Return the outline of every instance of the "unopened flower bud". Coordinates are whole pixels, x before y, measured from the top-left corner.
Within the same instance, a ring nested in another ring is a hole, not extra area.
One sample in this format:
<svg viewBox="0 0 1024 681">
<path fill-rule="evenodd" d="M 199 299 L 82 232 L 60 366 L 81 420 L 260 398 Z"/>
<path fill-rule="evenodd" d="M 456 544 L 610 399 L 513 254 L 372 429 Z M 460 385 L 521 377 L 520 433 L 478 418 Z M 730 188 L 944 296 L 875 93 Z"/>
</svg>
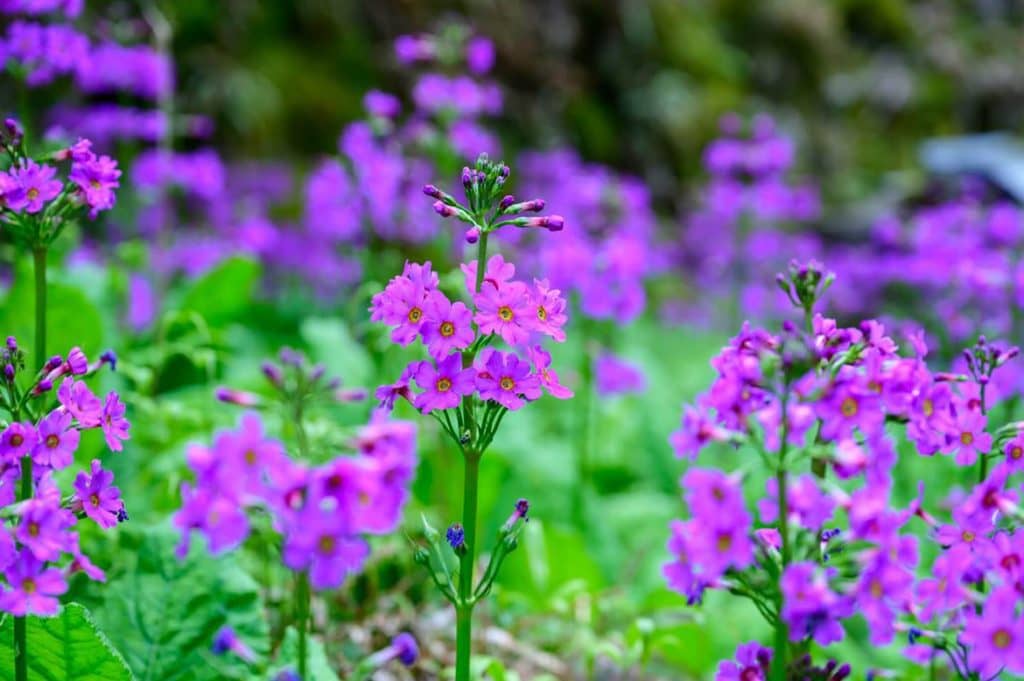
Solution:
<svg viewBox="0 0 1024 681">
<path fill-rule="evenodd" d="M 477 243 L 480 237 L 480 232 L 479 228 L 475 226 L 466 231 L 465 235 L 465 239 L 468 244 L 473 244 Z"/>
<path fill-rule="evenodd" d="M 12 118 L 6 118 L 4 124 L 5 134 L 10 144 L 14 146 L 19 146 L 22 142 L 24 138 L 24 130 L 18 121 Z"/>
<path fill-rule="evenodd" d="M 218 387 L 215 391 L 215 396 L 218 401 L 245 407 L 253 407 L 260 404 L 260 399 L 257 395 L 225 387 Z"/>
<path fill-rule="evenodd" d="M 457 555 L 463 555 L 467 552 L 468 548 L 465 542 L 465 534 L 463 526 L 458 523 L 454 523 L 447 529 L 446 536 L 446 540 Z"/>
<path fill-rule="evenodd" d="M 499 204 L 499 209 L 503 212 L 507 210 L 511 206 L 515 203 L 515 197 L 511 195 L 505 195 L 501 200 Z"/>
<path fill-rule="evenodd" d="M 428 196 L 437 199 L 441 199 L 443 196 L 443 194 L 439 188 L 430 184 L 428 184 L 423 187 L 423 193 Z"/>
<path fill-rule="evenodd" d="M 52 381 L 48 378 L 44 378 L 38 382 L 33 391 L 33 394 L 38 395 L 51 391 L 53 386 Z"/>
<path fill-rule="evenodd" d="M 271 362 L 267 361 L 262 363 L 261 370 L 264 376 L 275 386 L 280 387 L 283 382 L 283 375 L 279 367 Z"/>
<path fill-rule="evenodd" d="M 63 363 L 63 359 L 60 355 L 55 355 L 48 359 L 44 367 L 44 371 L 49 372 L 58 369 Z"/>
<path fill-rule="evenodd" d="M 456 215 L 456 210 L 452 207 L 439 200 L 434 203 L 433 207 L 436 213 L 445 218 L 446 218 Z"/>
<path fill-rule="evenodd" d="M 5 379 L 9 382 L 14 380 L 15 376 L 15 369 L 13 365 L 6 364 L 3 371 Z"/>
<path fill-rule="evenodd" d="M 116 353 L 112 350 L 108 349 L 101 354 L 99 359 L 100 365 L 109 364 L 112 371 L 116 371 L 116 367 L 118 359 Z"/>
</svg>

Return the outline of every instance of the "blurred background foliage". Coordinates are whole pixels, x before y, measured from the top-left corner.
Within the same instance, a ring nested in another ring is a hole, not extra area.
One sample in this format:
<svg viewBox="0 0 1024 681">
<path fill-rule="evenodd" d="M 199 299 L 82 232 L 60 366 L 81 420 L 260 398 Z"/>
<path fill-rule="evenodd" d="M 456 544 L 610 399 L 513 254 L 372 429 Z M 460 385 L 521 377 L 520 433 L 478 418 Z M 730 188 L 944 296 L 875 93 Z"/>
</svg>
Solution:
<svg viewBox="0 0 1024 681">
<path fill-rule="evenodd" d="M 283 2 L 176 0 L 160 4 L 175 29 L 172 47 L 181 72 L 180 92 L 195 93 L 188 105 L 215 117 L 219 148 L 248 156 L 314 156 L 332 151 L 340 123 L 360 117 L 362 96 L 369 87 L 406 93 L 409 79 L 396 65 L 391 48 L 395 35 L 434 29 L 457 17 L 495 41 L 498 53 L 495 78 L 506 87 L 508 105 L 501 130 L 511 151 L 526 144 L 569 143 L 587 157 L 643 175 L 662 203 L 673 203 L 701 173 L 700 151 L 715 134 L 722 113 L 770 111 L 796 139 L 810 171 L 821 180 L 826 201 L 859 201 L 878 189 L 885 173 L 914 166 L 918 142 L 932 136 L 1020 128 L 1019 110 L 1024 96 L 1024 73 L 1019 68 L 1024 50 L 1024 4 L 1013 0 L 833 0 L 613 0 L 597 2 L 556 0 L 439 2 L 412 0 L 298 0 Z"/>
</svg>

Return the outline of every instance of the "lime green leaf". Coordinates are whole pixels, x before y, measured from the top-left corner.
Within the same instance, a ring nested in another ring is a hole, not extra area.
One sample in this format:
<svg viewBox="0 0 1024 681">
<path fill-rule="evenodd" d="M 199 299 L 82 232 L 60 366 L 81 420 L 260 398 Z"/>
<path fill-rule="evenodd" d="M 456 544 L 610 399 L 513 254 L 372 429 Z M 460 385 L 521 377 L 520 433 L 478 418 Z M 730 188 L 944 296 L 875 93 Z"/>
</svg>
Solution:
<svg viewBox="0 0 1024 681">
<path fill-rule="evenodd" d="M 347 386 L 362 386 L 370 384 L 372 376 L 371 359 L 364 347 L 354 338 L 344 323 L 339 319 L 309 318 L 303 322 L 300 333 L 308 345 L 312 360 L 323 364 L 327 367 L 329 375 L 339 377 Z"/>
<path fill-rule="evenodd" d="M 29 616 L 27 624 L 28 678 L 33 681 L 130 681 L 135 678 L 123 658 L 99 629 L 85 607 L 75 603 L 64 605 L 57 616 L 49 618 Z M 0 626 L 0 681 L 14 680 L 13 663 L 13 618 L 7 616 Z"/>
<path fill-rule="evenodd" d="M 47 288 L 46 321 L 47 332 L 46 355 L 65 354 L 73 346 L 80 346 L 90 358 L 102 350 L 103 334 L 103 324 L 101 315 L 95 304 L 78 288 L 49 281 Z M 24 349 L 31 351 L 34 347 L 35 330 L 35 291 L 32 267 L 19 267 L 13 285 L 0 309 L 0 327 L 6 335 L 14 335 Z M 29 365 L 35 367 L 40 366 L 45 359 L 29 357 Z"/>
<path fill-rule="evenodd" d="M 211 326 L 220 326 L 237 319 L 245 314 L 251 304 L 260 273 L 259 264 L 237 256 L 226 260 L 194 282 L 184 295 L 181 308 L 199 313 Z"/>
<path fill-rule="evenodd" d="M 307 678 L 303 681 L 339 681 L 339 677 L 332 669 L 322 645 L 314 636 L 307 636 Z M 279 659 L 275 667 L 279 671 L 289 668 L 298 670 L 298 631 L 293 627 L 289 627 L 286 632 L 284 641 L 281 648 Z"/>
<path fill-rule="evenodd" d="M 186 560 L 180 561 L 173 555 L 177 537 L 169 528 L 148 530 L 134 549 L 136 564 L 106 586 L 104 603 L 96 612 L 96 619 L 123 654 L 139 681 L 206 681 L 249 678 L 248 666 L 234 655 L 215 656 L 209 651 L 215 634 L 225 624 L 232 626 L 240 639 L 256 653 L 258 659 L 265 658 L 270 646 L 258 584 L 229 556 L 214 559 L 207 555 L 203 547 L 195 546 Z"/>
</svg>

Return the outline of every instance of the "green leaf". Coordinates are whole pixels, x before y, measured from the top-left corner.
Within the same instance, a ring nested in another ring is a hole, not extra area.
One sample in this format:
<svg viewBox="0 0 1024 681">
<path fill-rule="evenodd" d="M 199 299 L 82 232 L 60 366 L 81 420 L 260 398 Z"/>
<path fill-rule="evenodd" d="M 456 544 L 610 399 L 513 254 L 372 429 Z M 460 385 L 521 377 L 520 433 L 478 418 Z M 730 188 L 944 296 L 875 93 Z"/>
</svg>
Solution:
<svg viewBox="0 0 1024 681">
<path fill-rule="evenodd" d="M 347 386 L 359 386 L 368 385 L 372 378 L 371 358 L 365 349 L 352 335 L 344 323 L 339 319 L 309 318 L 302 323 L 300 334 L 309 346 L 312 360 L 323 364 L 328 368 L 328 375 L 339 377 Z"/>
<path fill-rule="evenodd" d="M 179 561 L 173 554 L 178 535 L 169 528 L 154 528 L 143 534 L 137 546 L 123 549 L 121 553 L 137 555 L 136 564 L 127 566 L 124 573 L 110 582 L 105 590 L 106 600 L 96 613 L 96 619 L 122 652 L 139 681 L 207 681 L 250 678 L 248 666 L 233 654 L 216 656 L 209 650 L 216 632 L 226 624 L 234 628 L 240 640 L 254 651 L 258 661 L 266 657 L 270 644 L 258 585 L 231 556 L 213 558 L 207 555 L 204 547 L 195 546 L 185 561 Z"/>
<path fill-rule="evenodd" d="M 103 324 L 100 312 L 94 303 L 78 288 L 50 281 L 47 286 L 46 324 L 47 330 L 46 356 L 66 353 L 74 345 L 80 346 L 90 358 L 102 350 L 103 334 Z M 32 266 L 18 266 L 15 281 L 0 309 L 0 327 L 5 335 L 15 335 L 21 346 L 30 352 L 34 348 L 35 328 L 35 291 Z M 36 369 L 46 358 L 36 358 L 29 356 L 28 365 Z"/>
<path fill-rule="evenodd" d="M 239 257 L 231 257 L 192 283 L 191 287 L 186 291 L 182 300 L 181 309 L 194 311 L 200 314 L 211 326 L 222 326 L 243 316 L 252 304 L 253 297 L 260 273 L 260 266 L 253 261 Z"/>
<path fill-rule="evenodd" d="M 339 681 L 337 674 L 332 670 L 323 647 L 319 640 L 310 635 L 307 639 L 307 678 L 302 681 Z M 298 631 L 293 627 L 289 627 L 286 632 L 275 669 L 279 672 L 287 668 L 298 670 Z"/>
<path fill-rule="evenodd" d="M 99 629 L 87 609 L 75 602 L 64 606 L 56 617 L 46 618 L 30 616 L 27 622 L 28 681 L 130 681 L 135 678 L 123 658 Z M 6 615 L 0 627 L 0 681 L 14 680 L 13 618 Z"/>
</svg>

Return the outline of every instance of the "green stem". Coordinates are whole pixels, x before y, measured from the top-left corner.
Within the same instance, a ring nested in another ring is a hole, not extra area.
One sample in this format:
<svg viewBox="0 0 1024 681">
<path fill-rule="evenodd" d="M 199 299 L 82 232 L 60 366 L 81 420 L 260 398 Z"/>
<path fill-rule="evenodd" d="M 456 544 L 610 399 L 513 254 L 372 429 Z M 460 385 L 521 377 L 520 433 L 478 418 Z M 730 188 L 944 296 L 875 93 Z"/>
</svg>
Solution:
<svg viewBox="0 0 1024 681">
<path fill-rule="evenodd" d="M 295 608 L 298 631 L 298 670 L 299 678 L 303 680 L 307 679 L 308 656 L 307 651 L 307 638 L 309 627 L 310 603 L 311 597 L 308 573 L 304 571 L 298 574 L 297 580 Z"/>
<path fill-rule="evenodd" d="M 35 296 L 35 330 L 33 363 L 41 367 L 46 363 L 46 262 L 47 250 L 43 245 L 33 248 Z M 28 681 L 27 665 L 28 656 L 27 649 L 27 621 L 25 617 L 16 617 L 14 621 L 14 647 L 15 681 Z M 30 456 L 24 456 L 21 462 L 21 479 L 18 500 L 23 501 L 32 497 L 32 462 Z"/>
<path fill-rule="evenodd" d="M 46 276 L 47 252 L 46 247 L 40 246 L 33 249 L 34 263 L 35 295 L 35 330 L 33 363 L 41 368 L 45 363 L 47 358 L 46 353 L 46 311 L 47 297 Z"/>
<path fill-rule="evenodd" d="M 481 453 L 468 448 L 465 452 L 464 495 L 462 522 L 464 531 L 466 550 L 460 557 L 459 597 L 456 609 L 456 681 L 470 681 L 470 672 L 472 629 L 472 618 L 474 603 L 473 585 L 476 542 L 479 466 Z"/>
<path fill-rule="evenodd" d="M 478 243 L 478 250 L 476 280 L 474 289 L 478 293 L 482 285 L 486 268 L 486 259 L 488 240 L 488 232 L 482 229 Z"/>
<path fill-rule="evenodd" d="M 593 359 L 589 356 L 588 329 L 585 323 L 581 327 L 583 338 L 583 347 L 579 364 L 580 385 L 576 396 L 579 416 L 577 439 L 577 483 L 575 487 L 576 501 L 573 511 L 575 523 L 582 527 L 587 519 L 584 509 L 591 480 L 591 468 L 590 451 L 593 402 Z"/>
<path fill-rule="evenodd" d="M 781 586 L 781 578 L 791 559 L 791 549 L 789 539 L 787 484 L 787 478 L 784 464 L 788 446 L 788 389 L 783 395 L 781 403 L 782 423 L 778 467 L 776 472 L 781 560 L 777 602 L 778 616 L 775 626 L 774 652 L 771 667 L 771 681 L 785 681 L 788 659 L 789 635 L 788 628 L 783 618 L 784 599 Z"/>
</svg>

